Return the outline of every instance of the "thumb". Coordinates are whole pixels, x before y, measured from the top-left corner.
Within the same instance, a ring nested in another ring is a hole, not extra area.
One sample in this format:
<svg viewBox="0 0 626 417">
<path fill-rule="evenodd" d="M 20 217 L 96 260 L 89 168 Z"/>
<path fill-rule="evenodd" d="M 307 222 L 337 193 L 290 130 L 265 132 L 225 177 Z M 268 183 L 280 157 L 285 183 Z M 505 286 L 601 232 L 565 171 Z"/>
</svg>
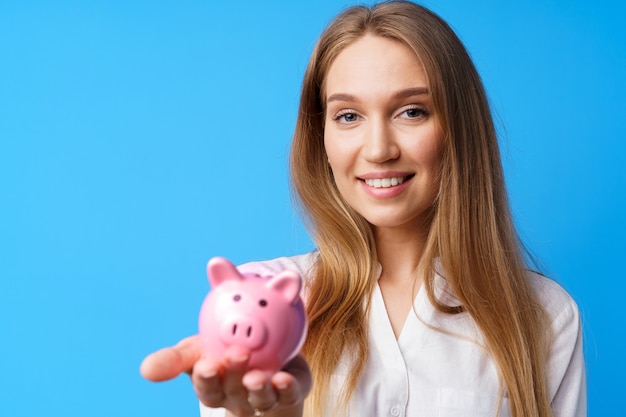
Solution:
<svg viewBox="0 0 626 417">
<path fill-rule="evenodd" d="M 141 375 L 148 380 L 155 382 L 159 382 L 172 379 L 176 377 L 183 372 L 190 373 L 194 364 L 202 357 L 202 348 L 200 339 L 198 335 L 194 335 L 180 341 L 176 346 L 164 348 L 150 354 L 142 361 L 140 368 Z"/>
</svg>

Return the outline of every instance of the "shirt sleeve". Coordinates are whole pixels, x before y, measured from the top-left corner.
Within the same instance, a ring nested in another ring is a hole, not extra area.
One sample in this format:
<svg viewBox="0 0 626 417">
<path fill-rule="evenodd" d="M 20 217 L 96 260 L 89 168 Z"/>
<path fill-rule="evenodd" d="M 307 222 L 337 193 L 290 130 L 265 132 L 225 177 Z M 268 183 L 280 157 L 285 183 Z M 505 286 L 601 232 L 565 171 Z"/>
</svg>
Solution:
<svg viewBox="0 0 626 417">
<path fill-rule="evenodd" d="M 549 378 L 548 382 L 551 396 L 551 405 L 555 417 L 583 417 L 587 416 L 586 380 L 583 350 L 581 321 L 578 309 L 574 301 L 570 298 L 564 310 L 552 322 L 552 346 L 547 365 L 547 370 Z"/>
<path fill-rule="evenodd" d="M 276 275 L 286 270 L 293 270 L 302 275 L 305 280 L 309 277 L 311 268 L 317 257 L 317 252 L 310 252 L 310 253 L 288 257 L 282 257 L 270 260 L 258 262 L 251 262 L 236 266 L 240 273 L 255 273 L 264 276 L 269 276 Z"/>
<path fill-rule="evenodd" d="M 199 404 L 200 408 L 200 417 L 225 417 L 226 415 L 226 409 L 222 408 L 210 408 L 205 406 L 201 403 Z"/>
</svg>

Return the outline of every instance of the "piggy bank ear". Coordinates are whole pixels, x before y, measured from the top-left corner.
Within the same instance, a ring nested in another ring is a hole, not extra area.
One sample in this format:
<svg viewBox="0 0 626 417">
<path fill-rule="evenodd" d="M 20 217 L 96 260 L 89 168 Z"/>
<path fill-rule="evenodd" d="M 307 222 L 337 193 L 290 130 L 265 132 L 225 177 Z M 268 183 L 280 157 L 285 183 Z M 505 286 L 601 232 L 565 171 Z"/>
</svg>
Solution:
<svg viewBox="0 0 626 417">
<path fill-rule="evenodd" d="M 219 257 L 215 257 L 208 262 L 207 269 L 208 280 L 213 288 L 228 280 L 243 280 L 243 278 L 234 265 L 224 258 Z"/>
<path fill-rule="evenodd" d="M 299 274 L 293 271 L 286 270 L 271 278 L 265 285 L 267 287 L 280 293 L 291 304 L 295 303 L 298 298 L 302 284 L 302 280 Z"/>
</svg>

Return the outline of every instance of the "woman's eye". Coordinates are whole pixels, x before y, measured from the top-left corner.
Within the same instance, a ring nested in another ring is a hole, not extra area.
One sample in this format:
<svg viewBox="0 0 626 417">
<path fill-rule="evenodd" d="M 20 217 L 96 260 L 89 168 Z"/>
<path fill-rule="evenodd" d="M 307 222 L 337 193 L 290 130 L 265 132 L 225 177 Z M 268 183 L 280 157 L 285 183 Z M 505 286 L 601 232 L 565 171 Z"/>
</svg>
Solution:
<svg viewBox="0 0 626 417">
<path fill-rule="evenodd" d="M 347 111 L 345 112 L 341 112 L 336 115 L 334 119 L 334 120 L 345 123 L 350 123 L 355 122 L 357 121 L 359 116 L 356 113 Z"/>
<path fill-rule="evenodd" d="M 401 113 L 401 117 L 405 117 L 411 119 L 427 116 L 428 114 L 424 109 L 417 107 L 412 107 L 414 108 L 409 108 L 405 110 Z"/>
</svg>

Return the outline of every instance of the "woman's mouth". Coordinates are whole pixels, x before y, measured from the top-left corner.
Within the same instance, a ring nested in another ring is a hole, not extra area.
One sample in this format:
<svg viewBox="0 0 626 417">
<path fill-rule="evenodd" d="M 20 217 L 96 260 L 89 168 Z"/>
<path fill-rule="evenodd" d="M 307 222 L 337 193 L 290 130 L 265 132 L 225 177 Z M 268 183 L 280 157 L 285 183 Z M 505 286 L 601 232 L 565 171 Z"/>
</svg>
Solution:
<svg viewBox="0 0 626 417">
<path fill-rule="evenodd" d="M 414 176 L 414 174 L 406 176 L 389 177 L 383 178 L 370 178 L 362 180 L 369 186 L 375 188 L 388 188 L 396 186 L 401 184 Z"/>
</svg>

